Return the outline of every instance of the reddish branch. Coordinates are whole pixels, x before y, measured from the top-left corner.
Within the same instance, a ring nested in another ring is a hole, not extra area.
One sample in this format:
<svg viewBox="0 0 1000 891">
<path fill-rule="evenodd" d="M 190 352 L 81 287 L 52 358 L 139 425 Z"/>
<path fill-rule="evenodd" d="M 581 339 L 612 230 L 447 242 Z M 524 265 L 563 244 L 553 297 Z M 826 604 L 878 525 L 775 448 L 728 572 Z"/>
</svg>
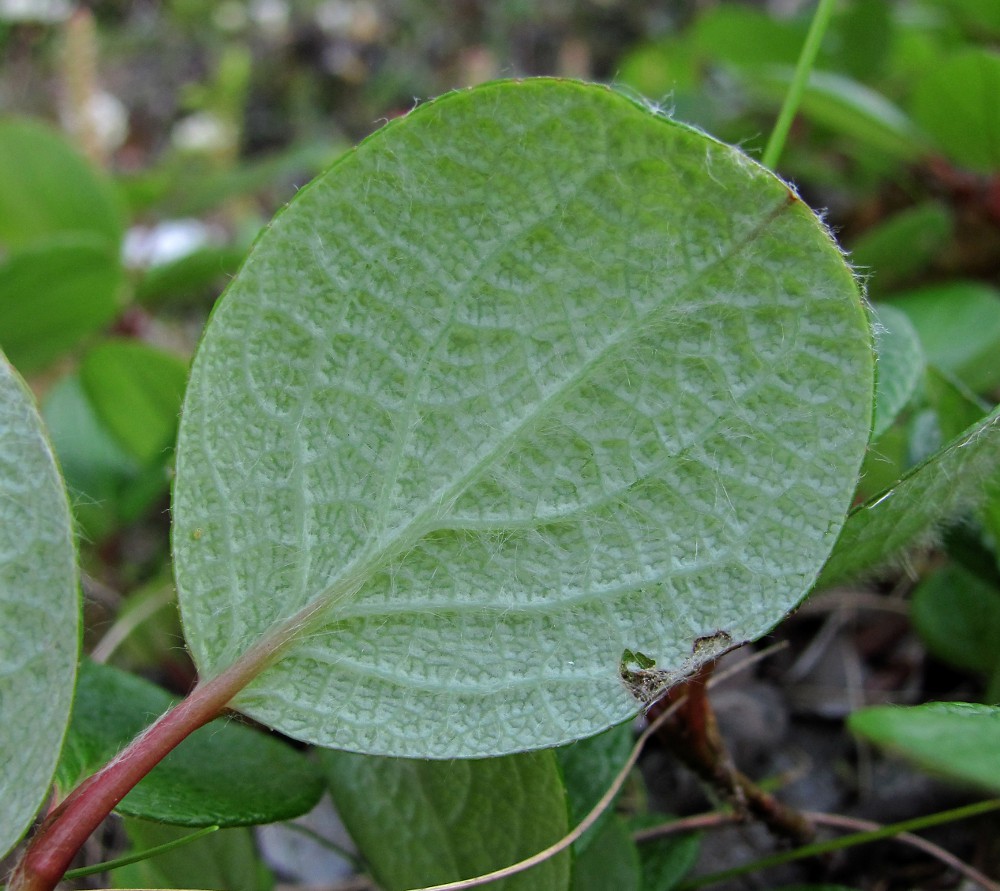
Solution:
<svg viewBox="0 0 1000 891">
<path fill-rule="evenodd" d="M 83 843 L 135 785 L 153 769 L 164 757 L 193 732 L 221 715 L 232 698 L 252 680 L 275 655 L 288 637 L 280 634 L 250 651 L 226 671 L 209 681 L 199 684 L 189 696 L 157 720 L 101 770 L 80 784 L 42 823 L 10 877 L 7 891 L 53 891 Z"/>
<path fill-rule="evenodd" d="M 683 699 L 674 716 L 661 726 L 658 737 L 677 757 L 734 809 L 737 815 L 750 815 L 762 821 L 777 836 L 789 839 L 796 844 L 806 844 L 814 835 L 814 827 L 803 814 L 783 804 L 762 789 L 735 767 L 719 731 L 715 715 L 707 696 L 707 684 L 715 664 L 711 662 L 702 667 L 697 674 L 672 689 L 649 709 L 649 717 L 652 721 L 667 708 Z"/>
</svg>

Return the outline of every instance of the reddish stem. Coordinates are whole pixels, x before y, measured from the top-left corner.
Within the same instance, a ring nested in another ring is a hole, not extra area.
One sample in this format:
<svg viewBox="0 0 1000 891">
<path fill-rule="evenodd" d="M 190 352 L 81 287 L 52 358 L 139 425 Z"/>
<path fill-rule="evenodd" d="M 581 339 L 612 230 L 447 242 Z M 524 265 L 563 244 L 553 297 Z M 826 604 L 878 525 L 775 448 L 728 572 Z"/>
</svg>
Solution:
<svg viewBox="0 0 1000 891">
<path fill-rule="evenodd" d="M 198 685 L 189 696 L 163 715 L 101 770 L 81 783 L 42 823 L 10 877 L 7 891 L 53 891 L 83 843 L 134 786 L 172 750 L 193 732 L 221 715 L 230 700 L 262 670 L 284 642 L 280 639 L 261 644 L 224 672 L 211 680 Z"/>
<path fill-rule="evenodd" d="M 807 844 L 814 834 L 812 825 L 801 813 L 783 804 L 762 789 L 735 767 L 719 731 L 715 715 L 707 696 L 707 683 L 716 663 L 710 661 L 694 675 L 672 689 L 648 710 L 647 715 L 654 718 L 673 702 L 683 696 L 683 703 L 672 719 L 661 726 L 657 735 L 680 759 L 714 790 L 732 805 L 738 814 L 750 813 L 762 820 L 776 834 L 791 839 L 797 844 Z"/>
</svg>

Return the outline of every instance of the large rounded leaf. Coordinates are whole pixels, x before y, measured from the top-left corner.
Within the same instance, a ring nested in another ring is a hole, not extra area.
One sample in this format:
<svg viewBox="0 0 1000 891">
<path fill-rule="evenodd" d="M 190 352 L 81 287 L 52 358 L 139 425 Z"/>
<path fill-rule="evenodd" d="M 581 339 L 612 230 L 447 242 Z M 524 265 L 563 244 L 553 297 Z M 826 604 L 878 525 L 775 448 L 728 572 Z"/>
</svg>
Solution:
<svg viewBox="0 0 1000 891">
<path fill-rule="evenodd" d="M 234 700 L 237 708 L 298 738 L 370 753 L 439 757 L 496 754 L 566 742 L 623 721 L 662 686 L 728 645 L 764 634 L 807 592 L 832 545 L 850 500 L 871 422 L 872 360 L 869 328 L 851 274 L 823 227 L 787 186 L 739 152 L 602 87 L 546 80 L 495 84 L 446 96 L 385 127 L 302 192 L 263 236 L 214 313 L 193 367 L 178 443 L 174 544 L 182 613 L 191 649 L 203 676 L 218 674 L 258 642 L 290 638 L 279 658 Z M 623 671 L 624 650 L 642 651 L 657 667 Z"/>
<path fill-rule="evenodd" d="M 78 649 L 78 595 L 75 555 L 66 494 L 31 395 L 0 353 L 0 754 L 0 856 L 7 852 L 27 828 L 47 793 L 70 714 Z"/>
</svg>

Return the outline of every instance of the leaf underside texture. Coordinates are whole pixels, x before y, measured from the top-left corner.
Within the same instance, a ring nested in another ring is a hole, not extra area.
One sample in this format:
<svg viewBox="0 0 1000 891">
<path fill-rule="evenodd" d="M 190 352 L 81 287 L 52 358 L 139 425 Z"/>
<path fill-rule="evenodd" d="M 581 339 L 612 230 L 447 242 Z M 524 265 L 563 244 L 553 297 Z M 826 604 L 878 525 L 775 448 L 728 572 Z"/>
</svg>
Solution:
<svg viewBox="0 0 1000 891">
<path fill-rule="evenodd" d="M 66 493 L 31 394 L 0 353 L 0 754 L 0 856 L 4 855 L 28 827 L 47 794 L 69 718 L 78 652 L 78 619 L 79 607 L 75 553 Z"/>
<path fill-rule="evenodd" d="M 642 706 L 619 676 L 623 649 L 643 651 L 665 672 L 690 670 L 695 639 L 725 630 L 735 643 L 762 635 L 807 592 L 836 537 L 856 481 L 871 418 L 872 352 L 868 326 L 852 276 L 822 225 L 782 182 L 734 149 L 599 86 L 540 80 L 492 84 L 433 101 L 383 128 L 304 190 L 263 236 L 216 309 L 194 364 L 179 435 L 173 548 L 188 644 L 204 677 L 221 672 L 258 641 L 302 624 L 279 660 L 234 700 L 237 707 L 297 738 L 362 752 L 423 757 L 474 757 L 557 744 L 618 724 Z"/>
</svg>

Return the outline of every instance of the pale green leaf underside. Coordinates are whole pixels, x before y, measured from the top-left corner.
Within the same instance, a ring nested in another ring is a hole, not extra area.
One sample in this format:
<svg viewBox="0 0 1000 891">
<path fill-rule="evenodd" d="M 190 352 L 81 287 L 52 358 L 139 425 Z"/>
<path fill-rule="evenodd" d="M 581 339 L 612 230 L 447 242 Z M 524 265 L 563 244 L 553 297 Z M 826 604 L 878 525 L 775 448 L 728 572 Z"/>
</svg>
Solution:
<svg viewBox="0 0 1000 891">
<path fill-rule="evenodd" d="M 75 557 L 67 496 L 30 393 L 4 358 L 0 354 L 0 754 L 0 856 L 8 850 L 25 831 L 46 796 L 70 714 L 78 648 L 78 599 Z"/>
<path fill-rule="evenodd" d="M 822 226 L 785 185 L 736 150 L 650 112 L 606 88 L 546 80 L 488 85 L 427 104 L 373 136 L 300 194 L 261 239 L 213 315 L 193 368 L 179 436 L 173 546 L 187 638 L 202 674 L 216 674 L 262 637 L 318 603 L 326 606 L 273 666 L 235 700 L 239 708 L 297 738 L 370 753 L 441 757 L 495 754 L 569 741 L 622 721 L 641 707 L 618 677 L 623 648 L 639 649 L 668 671 L 684 666 L 696 638 L 725 629 L 736 643 L 763 634 L 807 592 L 840 529 L 866 442 L 871 413 L 872 355 L 868 326 L 851 274 Z"/>
<path fill-rule="evenodd" d="M 1000 482 L 1000 406 L 989 415 L 973 425 L 920 465 L 907 473 L 897 484 L 852 512 L 844 525 L 839 538 L 819 581 L 819 585 L 829 585 L 879 567 L 938 525 L 950 521 L 962 510 L 982 501 L 992 484 L 994 490 Z"/>
</svg>

